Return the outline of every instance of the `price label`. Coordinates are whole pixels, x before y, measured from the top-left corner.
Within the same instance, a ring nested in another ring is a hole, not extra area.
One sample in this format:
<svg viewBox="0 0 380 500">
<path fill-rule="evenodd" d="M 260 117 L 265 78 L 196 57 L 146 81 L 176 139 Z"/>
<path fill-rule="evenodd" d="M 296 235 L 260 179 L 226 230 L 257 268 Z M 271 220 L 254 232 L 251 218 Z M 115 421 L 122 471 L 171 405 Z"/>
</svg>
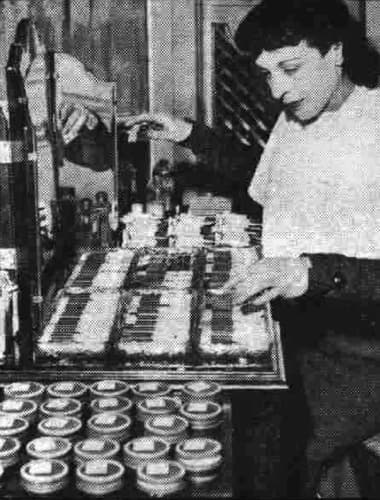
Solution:
<svg viewBox="0 0 380 500">
<path fill-rule="evenodd" d="M 203 381 L 201 381 L 197 382 L 189 383 L 188 388 L 194 392 L 198 393 L 203 392 L 209 389 L 210 387 L 211 386 L 207 383 Z"/>
<path fill-rule="evenodd" d="M 68 422 L 67 419 L 59 418 L 53 418 L 46 420 L 45 425 L 46 428 L 53 429 L 61 429 L 65 428 Z"/>
<path fill-rule="evenodd" d="M 0 428 L 5 429 L 9 429 L 13 427 L 15 422 L 15 421 L 13 418 L 4 416 L 0 416 Z"/>
<path fill-rule="evenodd" d="M 3 403 L 3 410 L 6 411 L 21 411 L 23 408 L 24 403 L 21 401 L 15 400 L 5 400 Z"/>
<path fill-rule="evenodd" d="M 97 386 L 98 390 L 108 391 L 117 389 L 116 388 L 116 384 L 115 381 L 109 381 L 107 380 L 99 382 Z"/>
<path fill-rule="evenodd" d="M 152 439 L 144 438 L 134 441 L 132 445 L 132 449 L 137 452 L 151 452 L 155 451 L 155 447 L 154 442 Z"/>
<path fill-rule="evenodd" d="M 87 440 L 83 442 L 82 449 L 83 451 L 94 452 L 99 452 L 104 450 L 105 444 L 103 441 L 97 440 Z"/>
<path fill-rule="evenodd" d="M 102 415 L 98 416 L 95 420 L 95 423 L 99 425 L 112 425 L 116 423 L 117 416 L 115 415 L 111 415 L 105 414 L 107 415 Z"/>
<path fill-rule="evenodd" d="M 157 382 L 150 382 L 146 383 L 143 383 L 139 384 L 138 388 L 140 392 L 154 392 L 158 390 L 159 388 L 159 386 Z"/>
<path fill-rule="evenodd" d="M 45 438 L 40 438 L 35 441 L 34 445 L 35 451 L 40 452 L 44 452 L 56 450 L 56 445 L 54 439 L 48 438 L 49 437 Z"/>
<path fill-rule="evenodd" d="M 64 399 L 53 399 L 47 403 L 47 407 L 48 409 L 59 410 L 64 410 L 69 405 L 69 401 L 68 401 Z"/>
<path fill-rule="evenodd" d="M 175 418 L 174 416 L 165 416 L 161 417 L 156 417 L 153 421 L 153 426 L 158 427 L 168 428 L 172 428 L 174 426 Z"/>
<path fill-rule="evenodd" d="M 185 442 L 183 446 L 184 451 L 201 451 L 205 450 L 206 446 L 206 440 L 204 439 L 193 439 Z"/>
<path fill-rule="evenodd" d="M 170 470 L 169 465 L 168 463 L 164 462 L 159 462 L 157 463 L 151 463 L 147 464 L 146 469 L 146 473 L 149 475 L 168 475 Z"/>
<path fill-rule="evenodd" d="M 156 409 L 162 408 L 166 408 L 166 404 L 164 399 L 162 398 L 155 398 L 153 399 L 147 399 L 145 402 L 147 408 L 149 409 L 153 409 L 158 408 Z"/>
<path fill-rule="evenodd" d="M 30 389 L 30 384 L 26 383 L 13 383 L 11 387 L 11 390 L 16 393 L 24 393 L 29 391 Z"/>
<path fill-rule="evenodd" d="M 74 384 L 71 382 L 61 382 L 63 383 L 59 383 L 55 386 L 55 390 L 58 391 L 65 392 L 69 392 L 74 390 Z"/>
<path fill-rule="evenodd" d="M 99 408 L 103 409 L 110 408 L 114 408 L 118 406 L 118 400 L 115 398 L 102 398 L 104 399 L 99 399 Z"/>
<path fill-rule="evenodd" d="M 200 413 L 202 413 L 207 412 L 208 408 L 208 407 L 207 403 L 203 402 L 197 402 L 193 403 L 189 403 L 188 408 L 187 408 L 189 412 Z"/>
<path fill-rule="evenodd" d="M 90 462 L 86 464 L 85 471 L 86 474 L 91 475 L 107 475 L 108 473 L 108 463 L 104 461 L 90 461 Z"/>
<path fill-rule="evenodd" d="M 32 463 L 29 468 L 29 473 L 32 475 L 47 475 L 52 474 L 52 463 L 48 461 L 37 461 L 33 463 Z"/>
</svg>

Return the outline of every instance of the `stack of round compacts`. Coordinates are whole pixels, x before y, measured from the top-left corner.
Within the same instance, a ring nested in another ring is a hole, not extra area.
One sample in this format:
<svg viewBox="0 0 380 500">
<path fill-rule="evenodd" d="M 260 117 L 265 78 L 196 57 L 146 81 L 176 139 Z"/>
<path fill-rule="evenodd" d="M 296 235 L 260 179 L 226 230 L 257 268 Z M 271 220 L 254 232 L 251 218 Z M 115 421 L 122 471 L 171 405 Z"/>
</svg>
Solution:
<svg viewBox="0 0 380 500">
<path fill-rule="evenodd" d="M 128 384 L 122 381 L 116 380 L 102 380 L 104 381 L 99 381 L 90 386 L 90 394 L 92 398 L 99 398 L 123 396 L 128 392 L 129 388 Z"/>
<path fill-rule="evenodd" d="M 150 417 L 154 416 L 174 414 L 179 410 L 180 406 L 180 402 L 176 398 L 164 397 L 155 397 L 141 400 L 137 404 L 137 416 L 138 420 L 144 422 Z"/>
<path fill-rule="evenodd" d="M 62 460 L 68 463 L 70 460 L 70 455 L 72 447 L 72 443 L 68 439 L 56 437 L 41 437 L 33 440 L 27 443 L 26 447 L 26 451 L 29 457 L 33 459 L 42 459 L 49 460 L 53 459 Z"/>
<path fill-rule="evenodd" d="M 132 469 L 137 469 L 141 464 L 154 462 L 168 458 L 170 450 L 170 445 L 165 440 L 155 436 L 150 437 L 140 437 L 132 440 L 125 444 L 123 448 L 124 460 L 125 465 Z"/>
<path fill-rule="evenodd" d="M 63 461 L 53 459 L 55 460 L 32 460 L 23 465 L 20 470 L 21 480 L 24 489 L 30 493 L 38 495 L 44 495 L 56 493 L 60 491 L 66 487 L 69 481 L 69 466 Z"/>
<path fill-rule="evenodd" d="M 163 416 L 151 417 L 145 421 L 144 426 L 146 435 L 160 436 L 171 445 L 176 443 L 186 438 L 189 425 L 186 419 L 176 415 L 165 415 Z"/>
<path fill-rule="evenodd" d="M 207 382 L 202 380 L 190 382 L 184 385 L 182 390 L 184 398 L 188 400 L 201 400 L 205 399 L 208 400 L 212 400 L 217 399 L 221 392 L 221 388 L 220 385 L 214 382 Z"/>
<path fill-rule="evenodd" d="M 212 401 L 202 400 L 197 401 L 193 401 L 186 403 L 181 407 L 180 412 L 181 415 L 188 420 L 192 429 L 196 431 L 203 431 L 217 428 L 222 423 L 223 415 L 223 408 L 217 403 Z"/>
<path fill-rule="evenodd" d="M 74 417 L 81 418 L 82 414 L 82 403 L 76 399 L 68 398 L 52 398 L 43 402 L 40 406 L 40 413 L 42 418 L 57 416 Z"/>
<path fill-rule="evenodd" d="M 6 399 L 0 403 L 0 415 L 7 415 L 13 417 L 18 417 L 23 418 L 31 424 L 35 422 L 37 414 L 37 410 L 38 406 L 34 400 L 20 399 Z"/>
<path fill-rule="evenodd" d="M 119 397 L 109 397 L 97 398 L 91 401 L 90 408 L 91 406 L 91 410 L 94 414 L 110 412 L 111 413 L 115 413 L 128 414 L 132 411 L 133 404 L 131 400 L 127 398 L 118 396 Z"/>
<path fill-rule="evenodd" d="M 176 460 L 180 462 L 185 468 L 188 474 L 189 479 L 197 483 L 202 483 L 211 481 L 216 478 L 222 461 L 222 448 L 221 443 L 213 439 L 205 438 L 193 438 L 181 442 L 176 445 L 175 454 Z"/>
<path fill-rule="evenodd" d="M 41 435 L 55 437 L 59 437 L 66 438 L 73 442 L 77 439 L 78 435 L 81 430 L 82 426 L 81 420 L 75 417 L 49 417 L 40 421 L 38 425 L 38 430 Z"/>
<path fill-rule="evenodd" d="M 19 439 L 22 442 L 26 436 L 27 432 L 29 429 L 29 423 L 26 419 L 19 417 L 14 417 L 6 415 L 0 415 L 0 437 L 4 438 L 7 437 L 11 437 Z"/>
<path fill-rule="evenodd" d="M 185 469 L 180 463 L 168 460 L 164 460 L 159 462 L 142 464 L 137 468 L 137 487 L 152 496 L 163 496 L 177 493 L 185 488 Z"/>
<path fill-rule="evenodd" d="M 100 413 L 92 416 L 87 422 L 87 433 L 89 438 L 103 438 L 114 439 L 121 442 L 126 441 L 130 435 L 130 430 L 132 423 L 131 419 L 127 415 L 114 413 L 109 413 Z"/>
<path fill-rule="evenodd" d="M 168 384 L 161 382 L 142 382 L 133 387 L 132 388 L 132 392 L 136 399 L 156 398 L 166 396 L 171 392 L 171 388 Z"/>
<path fill-rule="evenodd" d="M 88 494 L 98 496 L 110 494 L 121 489 L 123 485 L 123 478 L 125 470 L 123 465 L 119 461 L 108 459 L 104 459 L 100 460 L 93 460 L 83 463 L 76 468 L 76 483 L 78 490 Z"/>
<path fill-rule="evenodd" d="M 37 402 L 41 401 L 46 388 L 41 384 L 37 382 L 15 382 L 4 387 L 4 392 L 5 398 L 10 399 L 24 399 L 33 400 Z"/>
</svg>

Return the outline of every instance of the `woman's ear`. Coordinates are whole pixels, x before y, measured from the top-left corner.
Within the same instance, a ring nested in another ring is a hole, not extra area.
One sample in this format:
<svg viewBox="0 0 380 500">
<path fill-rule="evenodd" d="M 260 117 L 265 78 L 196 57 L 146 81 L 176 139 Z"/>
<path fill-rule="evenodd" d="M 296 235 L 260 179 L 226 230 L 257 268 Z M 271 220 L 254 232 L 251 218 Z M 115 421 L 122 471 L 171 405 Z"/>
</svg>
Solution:
<svg viewBox="0 0 380 500">
<path fill-rule="evenodd" d="M 342 66 L 344 61 L 343 52 L 343 45 L 340 41 L 339 43 L 333 44 L 330 50 L 331 50 L 334 58 L 335 64 L 337 66 Z"/>
</svg>

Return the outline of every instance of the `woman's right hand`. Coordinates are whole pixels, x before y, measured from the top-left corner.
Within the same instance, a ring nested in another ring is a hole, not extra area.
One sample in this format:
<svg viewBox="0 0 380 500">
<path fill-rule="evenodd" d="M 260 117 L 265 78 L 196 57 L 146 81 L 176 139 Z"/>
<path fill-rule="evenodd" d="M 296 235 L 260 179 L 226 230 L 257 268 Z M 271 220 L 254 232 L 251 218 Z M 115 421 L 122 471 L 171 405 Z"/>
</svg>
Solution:
<svg viewBox="0 0 380 500">
<path fill-rule="evenodd" d="M 140 115 L 125 117 L 119 117 L 118 122 L 119 129 L 124 130 L 130 135 L 130 141 L 143 139 L 162 140 L 171 141 L 177 143 L 181 142 L 188 138 L 192 129 L 192 124 L 183 119 L 174 117 L 163 113 L 151 114 L 145 113 Z"/>
</svg>

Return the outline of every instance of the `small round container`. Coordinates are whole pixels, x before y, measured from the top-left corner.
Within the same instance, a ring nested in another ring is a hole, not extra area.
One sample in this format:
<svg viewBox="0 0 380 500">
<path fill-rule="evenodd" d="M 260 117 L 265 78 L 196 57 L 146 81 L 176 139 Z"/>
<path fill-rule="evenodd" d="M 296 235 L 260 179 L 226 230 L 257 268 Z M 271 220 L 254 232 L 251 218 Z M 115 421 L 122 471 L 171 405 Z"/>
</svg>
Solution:
<svg viewBox="0 0 380 500">
<path fill-rule="evenodd" d="M 58 416 L 70 417 L 74 417 L 81 418 L 82 412 L 82 403 L 77 400 L 69 398 L 50 398 L 42 403 L 40 406 L 40 413 L 42 418 Z"/>
<path fill-rule="evenodd" d="M 75 444 L 74 449 L 74 461 L 79 465 L 85 462 L 92 460 L 101 460 L 114 459 L 120 451 L 120 445 L 117 441 L 109 439 L 86 439 L 79 442 Z"/>
<path fill-rule="evenodd" d="M 221 443 L 215 440 L 207 438 L 193 438 L 181 442 L 176 445 L 175 452 L 175 459 L 184 466 L 188 474 L 188 478 L 195 483 L 204 483 L 214 480 L 218 475 L 223 458 L 221 453 L 222 449 Z"/>
<path fill-rule="evenodd" d="M 79 490 L 89 495 L 96 496 L 101 496 L 113 493 L 118 491 L 123 487 L 123 483 L 125 468 L 120 462 L 113 460 L 93 460 L 79 465 L 76 470 L 76 485 Z"/>
<path fill-rule="evenodd" d="M 214 382 L 208 382 L 201 380 L 186 383 L 183 387 L 183 395 L 186 400 L 198 400 L 203 399 L 210 400 L 217 399 L 221 392 L 221 388 L 220 385 Z"/>
<path fill-rule="evenodd" d="M 180 410 L 180 414 L 187 419 L 190 425 L 193 430 L 201 431 L 213 429 L 217 428 L 223 422 L 223 410 L 221 405 L 213 401 L 194 401 L 183 404 Z"/>
<path fill-rule="evenodd" d="M 26 491 L 34 495 L 47 495 L 59 492 L 67 486 L 69 481 L 69 467 L 65 462 L 58 460 L 32 460 L 23 465 L 20 470 L 21 480 L 21 484 Z"/>
<path fill-rule="evenodd" d="M 131 387 L 133 393 L 136 398 L 139 399 L 153 398 L 167 396 L 171 392 L 171 388 L 168 384 L 161 382 L 155 381 L 153 382 L 142 382 L 135 385 Z"/>
<path fill-rule="evenodd" d="M 19 439 L 22 442 L 26 435 L 29 428 L 29 423 L 26 419 L 19 417 L 14 417 L 7 415 L 2 415 L 0 418 L 0 437 L 11 437 Z"/>
<path fill-rule="evenodd" d="M 131 419 L 127 415 L 112 413 L 101 413 L 91 417 L 87 422 L 87 434 L 89 438 L 103 438 L 114 439 L 120 442 L 126 441 L 129 437 L 132 423 Z"/>
<path fill-rule="evenodd" d="M 151 417 L 145 421 L 144 426 L 146 435 L 158 436 L 162 438 L 170 444 L 175 444 L 180 441 L 186 439 L 189 426 L 188 421 L 183 417 L 175 415 L 165 415 L 163 416 Z"/>
<path fill-rule="evenodd" d="M 92 398 L 107 397 L 116 397 L 126 395 L 129 389 L 128 384 L 122 381 L 116 380 L 102 380 L 104 381 L 99 381 L 90 386 L 90 394 Z"/>
<path fill-rule="evenodd" d="M 180 406 L 180 401 L 174 398 L 164 397 L 156 397 L 142 400 L 137 403 L 137 419 L 140 421 L 145 422 L 146 419 L 154 416 L 174 414 L 179 410 Z"/>
<path fill-rule="evenodd" d="M 164 439 L 154 436 L 150 437 L 142 437 L 136 438 L 130 441 L 123 446 L 124 464 L 131 469 L 137 469 L 139 465 L 146 463 L 159 461 L 168 458 L 170 450 L 170 446 Z"/>
<path fill-rule="evenodd" d="M 34 400 L 12 399 L 6 399 L 0 403 L 0 415 L 6 415 L 14 417 L 20 417 L 25 419 L 31 424 L 35 422 L 37 414 L 37 410 L 38 406 Z"/>
<path fill-rule="evenodd" d="M 38 459 L 51 460 L 53 459 L 62 460 L 69 464 L 72 447 L 72 443 L 66 438 L 52 437 L 39 437 L 26 444 L 26 452 L 31 459 Z"/>
<path fill-rule="evenodd" d="M 131 412 L 133 405 L 132 401 L 130 399 L 123 397 L 108 397 L 106 398 L 97 398 L 91 401 L 91 405 L 90 403 L 92 413 L 96 414 L 101 413 L 115 413 L 128 414 Z"/>
<path fill-rule="evenodd" d="M 8 385 L 4 387 L 4 392 L 5 398 L 10 399 L 24 399 L 33 400 L 37 402 L 37 403 L 41 401 L 45 390 L 45 386 L 37 382 L 31 381 L 33 382 L 16 382 Z"/>
<path fill-rule="evenodd" d="M 48 386 L 46 390 L 49 397 L 52 398 L 71 398 L 81 400 L 85 399 L 88 390 L 88 386 L 81 382 L 75 381 L 69 381 L 65 382 L 60 382 L 54 383 Z"/>
<path fill-rule="evenodd" d="M 5 469 L 5 468 L 10 467 L 18 463 L 20 459 L 20 455 L 21 443 L 18 439 L 11 437 L 7 437 L 3 438 L 0 438 L 0 466 Z"/>
<path fill-rule="evenodd" d="M 150 495 L 159 497 L 176 493 L 183 490 L 186 486 L 185 479 L 185 469 L 179 462 L 165 460 L 154 463 L 141 464 L 137 470 L 137 487 L 141 490 Z"/>
<path fill-rule="evenodd" d="M 73 442 L 78 439 L 78 435 L 82 428 L 82 421 L 75 417 L 49 417 L 42 420 L 38 425 L 38 429 L 39 433 L 45 436 L 59 437 L 66 438 Z"/>
</svg>

